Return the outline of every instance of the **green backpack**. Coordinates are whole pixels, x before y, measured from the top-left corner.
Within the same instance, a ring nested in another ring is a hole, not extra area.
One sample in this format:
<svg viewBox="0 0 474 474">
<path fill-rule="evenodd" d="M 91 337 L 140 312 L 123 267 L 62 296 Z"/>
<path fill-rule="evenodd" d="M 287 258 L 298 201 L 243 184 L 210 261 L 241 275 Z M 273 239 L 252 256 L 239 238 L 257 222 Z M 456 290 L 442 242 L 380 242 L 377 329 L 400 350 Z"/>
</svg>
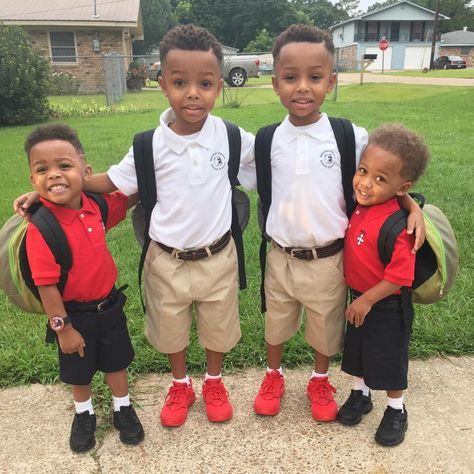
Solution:
<svg viewBox="0 0 474 474">
<path fill-rule="evenodd" d="M 432 204 L 425 204 L 425 198 L 421 194 L 409 193 L 422 207 L 426 231 L 426 240 L 416 254 L 415 273 L 414 281 L 411 288 L 412 298 L 413 303 L 429 304 L 438 302 L 452 287 L 459 269 L 459 257 L 456 239 L 452 228 L 447 218 L 441 210 Z M 407 225 L 407 211 L 402 209 L 389 216 L 381 227 L 378 239 L 378 252 L 380 260 L 386 265 L 390 262 L 396 238 Z"/>
<path fill-rule="evenodd" d="M 29 223 L 18 215 L 12 215 L 2 227 L 0 231 L 0 260 L 2 264 L 0 270 L 0 286 L 13 304 L 27 312 L 44 314 L 45 312 L 41 302 L 38 290 L 33 281 L 26 248 L 26 233 Z M 30 207 L 31 221 L 38 229 L 51 250 L 61 270 L 58 288 L 61 294 L 67 281 L 68 273 L 72 265 L 72 257 L 69 245 L 63 230 L 53 213 L 46 207 L 38 203 Z M 91 193 L 85 193 L 98 204 L 104 226 L 107 222 L 108 214 L 107 203 L 103 196 Z"/>
</svg>

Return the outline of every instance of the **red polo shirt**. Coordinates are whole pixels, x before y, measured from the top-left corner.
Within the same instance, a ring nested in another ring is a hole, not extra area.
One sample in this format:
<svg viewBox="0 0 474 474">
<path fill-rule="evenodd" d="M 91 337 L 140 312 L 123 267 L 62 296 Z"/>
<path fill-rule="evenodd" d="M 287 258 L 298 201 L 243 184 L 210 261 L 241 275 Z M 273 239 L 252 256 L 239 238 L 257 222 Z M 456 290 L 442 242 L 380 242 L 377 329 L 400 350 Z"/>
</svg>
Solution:
<svg viewBox="0 0 474 474">
<path fill-rule="evenodd" d="M 400 286 L 411 286 L 414 278 L 415 255 L 411 254 L 411 250 L 414 244 L 414 235 L 408 235 L 404 229 L 396 239 L 391 262 L 385 267 L 378 257 L 377 242 L 380 229 L 388 216 L 401 208 L 396 197 L 378 205 L 366 207 L 358 205 L 350 220 L 346 233 L 344 247 L 344 262 L 345 278 L 348 286 L 359 292 L 363 293 L 374 286 L 383 279 Z"/>
<path fill-rule="evenodd" d="M 65 232 L 72 254 L 72 265 L 63 294 L 63 301 L 91 301 L 103 298 L 110 292 L 117 278 L 117 270 L 113 259 L 106 244 L 104 228 L 99 207 L 93 200 L 82 194 L 82 207 L 79 211 L 58 206 L 48 201 L 41 199 L 42 204 L 50 209 L 57 219 Z M 58 284 L 60 275 L 60 267 L 36 226 L 30 223 L 26 235 L 26 245 L 30 267 L 35 285 L 41 286 Z M 106 230 L 112 228 L 125 218 L 127 209 L 127 197 L 121 193 L 103 194 L 108 204 L 108 221 L 106 225 Z"/>
</svg>

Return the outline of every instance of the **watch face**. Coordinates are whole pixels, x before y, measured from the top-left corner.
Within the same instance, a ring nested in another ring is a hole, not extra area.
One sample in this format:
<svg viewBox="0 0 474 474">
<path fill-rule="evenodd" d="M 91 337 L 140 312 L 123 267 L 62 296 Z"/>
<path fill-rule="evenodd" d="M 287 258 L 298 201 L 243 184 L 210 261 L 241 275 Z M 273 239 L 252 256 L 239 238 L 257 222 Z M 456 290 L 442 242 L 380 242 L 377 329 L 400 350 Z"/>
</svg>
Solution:
<svg viewBox="0 0 474 474">
<path fill-rule="evenodd" d="M 55 331 L 59 331 L 64 327 L 64 323 L 63 318 L 59 317 L 53 317 L 50 322 L 50 324 L 51 328 Z"/>
</svg>

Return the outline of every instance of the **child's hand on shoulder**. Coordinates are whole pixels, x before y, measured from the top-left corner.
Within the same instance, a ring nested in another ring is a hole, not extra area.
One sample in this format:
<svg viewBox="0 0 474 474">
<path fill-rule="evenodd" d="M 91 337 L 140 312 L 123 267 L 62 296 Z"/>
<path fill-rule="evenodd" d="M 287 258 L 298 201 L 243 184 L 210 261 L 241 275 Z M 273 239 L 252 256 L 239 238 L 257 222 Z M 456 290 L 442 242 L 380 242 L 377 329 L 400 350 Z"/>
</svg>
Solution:
<svg viewBox="0 0 474 474">
<path fill-rule="evenodd" d="M 362 295 L 353 301 L 348 307 L 346 311 L 346 318 L 349 323 L 353 324 L 357 327 L 361 326 L 364 322 L 366 316 L 372 307 L 372 303 L 371 303 Z"/>
<path fill-rule="evenodd" d="M 70 325 L 63 328 L 63 330 L 58 333 L 58 338 L 60 347 L 62 352 L 66 354 L 71 354 L 77 352 L 79 353 L 80 357 L 84 357 L 84 351 L 85 343 L 83 338 L 80 333 L 76 330 Z"/>
</svg>

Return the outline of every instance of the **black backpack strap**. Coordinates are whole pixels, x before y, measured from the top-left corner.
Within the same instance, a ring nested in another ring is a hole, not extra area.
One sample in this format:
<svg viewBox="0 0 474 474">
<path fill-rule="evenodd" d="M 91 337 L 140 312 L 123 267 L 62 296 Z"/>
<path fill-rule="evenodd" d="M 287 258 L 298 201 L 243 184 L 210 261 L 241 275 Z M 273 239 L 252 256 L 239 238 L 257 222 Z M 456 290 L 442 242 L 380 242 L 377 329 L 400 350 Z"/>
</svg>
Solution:
<svg viewBox="0 0 474 474">
<path fill-rule="evenodd" d="M 101 214 L 101 218 L 105 228 L 107 226 L 108 218 L 108 207 L 107 202 L 103 195 L 95 193 L 88 192 L 84 193 L 95 202 L 98 206 Z"/>
<path fill-rule="evenodd" d="M 352 183 L 356 168 L 355 137 L 352 124 L 349 120 L 342 118 L 328 117 L 335 136 L 336 141 L 341 158 L 341 169 L 343 190 L 346 207 L 346 213 L 348 217 L 350 217 L 355 208 L 355 202 L 353 198 L 353 188 Z"/>
<path fill-rule="evenodd" d="M 234 199 L 235 187 L 239 185 L 238 176 L 241 154 L 241 136 L 239 127 L 232 123 L 225 120 L 223 120 L 226 127 L 229 145 L 229 152 L 228 175 L 231 186 L 232 196 L 232 219 L 231 228 L 232 234 L 236 247 L 238 261 L 239 277 L 239 286 L 241 290 L 246 288 L 246 281 L 245 262 L 243 241 L 242 230 L 239 223 L 238 215 Z"/>
<path fill-rule="evenodd" d="M 266 309 L 265 291 L 264 287 L 266 262 L 267 244 L 268 235 L 266 233 L 266 223 L 269 210 L 271 204 L 272 188 L 271 157 L 271 148 L 273 136 L 280 123 L 274 123 L 259 129 L 256 135 L 255 142 L 255 158 L 257 182 L 257 191 L 259 196 L 262 215 L 262 239 L 259 251 L 259 255 L 261 274 L 261 283 L 260 287 L 261 303 L 261 311 L 265 313 Z"/>
<path fill-rule="evenodd" d="M 379 258 L 386 267 L 389 264 L 391 260 L 395 242 L 402 230 L 406 228 L 408 212 L 404 209 L 400 209 L 392 214 L 386 219 L 381 227 L 377 241 L 378 253 Z"/>
<path fill-rule="evenodd" d="M 153 154 L 153 137 L 155 129 L 136 134 L 133 141 L 134 161 L 137 179 L 139 198 L 145 212 L 145 219 L 144 242 L 140 258 L 138 270 L 138 280 L 143 310 L 145 311 L 145 307 L 141 288 L 142 274 L 146 254 L 150 243 L 149 230 L 152 212 L 157 201 L 156 182 Z"/>
<path fill-rule="evenodd" d="M 69 245 L 64 231 L 54 215 L 47 207 L 41 205 L 31 214 L 31 221 L 38 229 L 43 238 L 50 249 L 57 263 L 60 267 L 60 277 L 57 286 L 62 295 L 68 277 L 68 273 L 72 266 L 72 256 Z M 38 299 L 40 299 L 38 290 L 34 283 L 31 273 L 26 250 L 26 239 L 23 239 L 20 249 L 20 266 L 21 272 L 27 286 Z"/>
</svg>

